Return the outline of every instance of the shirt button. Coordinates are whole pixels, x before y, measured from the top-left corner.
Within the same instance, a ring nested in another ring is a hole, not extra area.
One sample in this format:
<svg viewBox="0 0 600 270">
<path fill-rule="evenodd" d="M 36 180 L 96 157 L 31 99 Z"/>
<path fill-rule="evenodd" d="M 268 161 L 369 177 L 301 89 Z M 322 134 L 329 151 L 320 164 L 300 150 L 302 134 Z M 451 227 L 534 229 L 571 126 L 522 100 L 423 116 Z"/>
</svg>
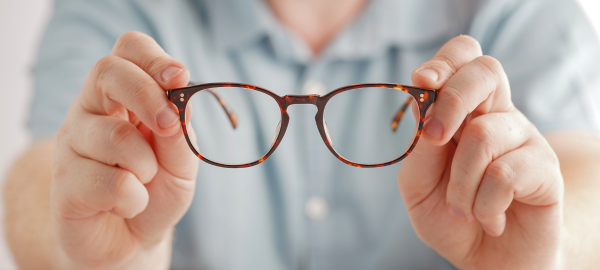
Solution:
<svg viewBox="0 0 600 270">
<path fill-rule="evenodd" d="M 306 214 L 310 220 L 315 221 L 320 221 L 322 220 L 327 216 L 328 212 L 328 205 L 327 203 L 324 199 L 316 197 L 312 197 L 306 202 L 305 209 Z"/>
<path fill-rule="evenodd" d="M 304 84 L 304 85 L 302 89 L 302 94 L 306 95 L 315 94 L 320 95 L 324 95 L 328 92 L 324 84 L 318 81 L 310 80 Z"/>
</svg>

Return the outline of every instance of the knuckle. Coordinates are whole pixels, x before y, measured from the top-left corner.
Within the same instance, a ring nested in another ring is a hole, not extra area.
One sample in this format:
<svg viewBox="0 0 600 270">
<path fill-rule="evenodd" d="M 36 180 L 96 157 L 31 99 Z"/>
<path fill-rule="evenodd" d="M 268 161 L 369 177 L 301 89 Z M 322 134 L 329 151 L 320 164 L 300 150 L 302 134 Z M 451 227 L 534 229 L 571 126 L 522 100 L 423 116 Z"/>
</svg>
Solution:
<svg viewBox="0 0 600 270">
<path fill-rule="evenodd" d="M 451 50 L 437 55 L 428 63 L 443 70 L 448 70 L 452 74 L 456 73 L 464 65 L 477 57 L 477 56 L 482 55 L 482 50 L 478 41 L 470 36 L 462 35 L 452 39 L 447 43 L 452 43 Z"/>
<path fill-rule="evenodd" d="M 135 133 L 137 130 L 133 125 L 127 122 L 120 122 L 114 126 L 109 136 L 109 147 L 121 156 L 126 155 L 136 146 L 136 139 Z M 117 163 L 115 162 L 110 162 L 109 160 L 109 164 L 114 165 Z M 109 155 L 114 157 L 116 155 Z"/>
<path fill-rule="evenodd" d="M 551 149 L 547 149 L 547 158 L 550 165 L 554 168 L 559 169 L 559 173 L 560 171 L 560 162 L 558 157 L 556 153 L 553 149 L 549 148 Z"/>
<path fill-rule="evenodd" d="M 486 170 L 485 175 L 483 180 L 487 182 L 486 184 L 490 185 L 497 188 L 508 187 L 513 187 L 515 178 L 515 173 L 511 166 L 505 162 L 498 160 L 491 163 Z"/>
<path fill-rule="evenodd" d="M 478 143 L 488 143 L 493 142 L 495 138 L 495 134 L 496 130 L 493 124 L 487 121 L 477 118 L 475 118 L 468 123 L 465 127 L 464 131 L 466 135 L 467 135 Z"/>
<path fill-rule="evenodd" d="M 444 101 L 443 104 L 450 107 L 451 110 L 467 110 L 465 106 L 466 103 L 467 105 L 467 101 L 463 95 L 458 89 L 451 87 L 446 87 L 441 90 L 438 95 L 439 95 L 438 99 Z"/>
<path fill-rule="evenodd" d="M 161 75 L 160 74 L 161 71 L 170 65 L 172 65 L 172 60 L 166 57 L 154 55 L 146 55 L 142 57 L 141 63 L 140 65 L 143 70 L 147 71 L 148 74 L 154 78 L 156 78 Z"/>
<path fill-rule="evenodd" d="M 69 129 L 70 130 L 69 124 L 66 123 L 68 122 L 63 122 L 63 123 L 56 133 L 56 143 L 58 146 L 62 146 L 67 143 L 68 143 L 68 138 L 70 133 Z"/>
<path fill-rule="evenodd" d="M 528 121 L 528 125 L 530 125 L 533 127 L 529 129 L 531 130 L 535 130 L 537 134 L 533 135 L 533 137 L 538 139 L 536 140 L 541 142 L 539 146 L 540 147 L 542 152 L 541 153 L 544 158 L 545 161 L 553 168 L 561 169 L 560 168 L 560 161 L 555 151 L 545 138 L 540 134 L 535 129 L 535 126 L 529 122 Z"/>
<path fill-rule="evenodd" d="M 156 87 L 156 82 L 151 79 L 145 78 L 141 78 L 133 82 L 128 91 L 131 93 L 132 98 L 136 101 L 144 103 L 152 99 L 153 95 L 154 87 Z"/>
<path fill-rule="evenodd" d="M 70 138 L 69 140 L 67 128 L 63 126 L 59 130 L 56 136 L 55 147 L 55 155 L 62 158 L 56 158 L 54 164 L 52 172 L 52 182 L 62 182 L 62 179 L 68 178 L 70 163 L 71 165 L 72 158 L 68 158 L 68 153 L 73 151 L 71 145 Z"/>
<path fill-rule="evenodd" d="M 496 80 L 496 81 L 500 81 L 501 75 L 503 72 L 503 68 L 500 62 L 495 58 L 491 56 L 488 55 L 484 55 L 477 58 L 476 59 L 476 63 L 478 63 L 481 69 L 487 73 L 493 75 Z"/>
<path fill-rule="evenodd" d="M 491 56 L 487 55 L 483 55 L 479 57 L 478 56 L 477 60 L 489 68 L 489 69 L 494 70 L 500 69 L 502 66 L 500 62 L 495 58 Z"/>
<path fill-rule="evenodd" d="M 102 86 L 104 81 L 109 81 L 113 71 L 118 63 L 120 59 L 118 56 L 109 55 L 104 57 L 97 61 L 93 68 L 93 73 L 92 78 L 95 78 L 95 88 L 100 89 L 101 93 L 103 90 Z"/>
<path fill-rule="evenodd" d="M 114 200 L 125 197 L 129 194 L 131 185 L 128 184 L 128 179 L 135 178 L 135 176 L 130 172 L 126 170 L 122 169 L 115 169 L 107 187 L 109 193 Z"/>
<path fill-rule="evenodd" d="M 428 64 L 436 69 L 447 71 L 450 75 L 454 74 L 461 68 L 462 64 L 461 62 L 455 55 L 451 54 L 443 54 L 436 56 L 436 58 L 431 60 Z"/>
<path fill-rule="evenodd" d="M 494 151 L 496 143 L 496 131 L 494 125 L 490 122 L 475 118 L 466 125 L 464 129 L 463 134 L 471 143 L 478 146 L 478 148 L 483 150 L 487 157 L 494 158 Z"/>
<path fill-rule="evenodd" d="M 99 59 L 96 63 L 94 67 L 97 77 L 100 78 L 104 77 L 109 71 L 111 71 L 114 66 L 115 66 L 119 59 L 119 57 L 113 55 L 103 56 L 100 60 Z"/>
<path fill-rule="evenodd" d="M 473 213 L 476 219 L 480 221 L 484 221 L 489 220 L 489 218 L 491 215 L 485 211 L 484 207 L 481 206 L 480 202 L 476 201 L 473 208 Z"/>
<path fill-rule="evenodd" d="M 129 59 L 133 53 L 136 55 L 134 62 L 139 65 L 139 67 L 154 78 L 166 67 L 173 64 L 174 60 L 165 53 L 160 53 L 158 50 L 151 53 L 146 50 L 139 50 L 139 46 L 142 44 L 146 44 L 149 42 L 156 43 L 153 38 L 141 32 L 132 31 L 124 34 L 118 39 L 114 46 L 113 51 L 118 55 L 125 55 L 124 58 Z"/>
<path fill-rule="evenodd" d="M 147 35 L 143 33 L 136 31 L 129 31 L 120 36 L 117 40 L 114 46 L 113 51 L 119 52 L 124 51 L 125 51 L 129 48 L 130 44 L 139 40 L 147 37 Z"/>
<path fill-rule="evenodd" d="M 54 165 L 52 173 L 52 182 L 53 184 L 57 184 L 59 182 L 63 182 L 63 178 L 64 180 L 68 175 L 68 169 L 69 163 L 61 162 L 57 160 Z"/>
<path fill-rule="evenodd" d="M 490 213 L 486 208 L 479 205 L 480 204 L 475 204 L 473 211 L 473 213 L 475 216 L 475 218 L 481 222 L 484 221 L 489 221 L 494 220 L 497 215 L 498 214 L 492 213 Z"/>
<path fill-rule="evenodd" d="M 482 54 L 482 49 L 480 43 L 474 38 L 468 35 L 462 35 L 454 38 L 453 37 L 453 41 L 457 42 L 459 44 L 464 47 L 463 50 L 466 51 L 475 52 L 480 55 Z"/>
<path fill-rule="evenodd" d="M 454 205 L 463 209 L 470 209 L 469 204 L 471 196 L 472 188 L 468 182 L 462 181 L 451 181 L 449 184 L 449 190 L 452 190 L 453 195 L 448 198 L 448 202 Z"/>
</svg>

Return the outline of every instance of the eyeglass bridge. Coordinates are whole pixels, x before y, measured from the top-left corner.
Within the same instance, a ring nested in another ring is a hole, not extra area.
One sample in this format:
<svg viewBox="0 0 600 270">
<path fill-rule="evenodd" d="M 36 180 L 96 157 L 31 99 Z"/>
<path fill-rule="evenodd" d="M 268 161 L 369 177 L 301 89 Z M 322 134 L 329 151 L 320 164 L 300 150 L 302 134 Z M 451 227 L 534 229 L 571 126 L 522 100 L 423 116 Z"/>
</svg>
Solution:
<svg viewBox="0 0 600 270">
<path fill-rule="evenodd" d="M 289 105 L 298 104 L 311 104 L 316 105 L 318 101 L 318 100 L 321 96 L 316 94 L 313 94 L 309 95 L 287 95 L 283 97 L 289 107 Z"/>
</svg>

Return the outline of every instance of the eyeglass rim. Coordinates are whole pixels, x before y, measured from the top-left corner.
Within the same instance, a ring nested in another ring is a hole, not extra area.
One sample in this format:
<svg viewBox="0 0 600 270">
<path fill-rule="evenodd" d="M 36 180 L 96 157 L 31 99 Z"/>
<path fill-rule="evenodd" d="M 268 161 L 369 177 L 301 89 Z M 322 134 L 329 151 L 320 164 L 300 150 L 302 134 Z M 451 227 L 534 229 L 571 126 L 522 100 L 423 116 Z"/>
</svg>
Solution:
<svg viewBox="0 0 600 270">
<path fill-rule="evenodd" d="M 362 168 L 377 168 L 392 165 L 399 162 L 408 156 L 412 152 L 420 137 L 424 123 L 425 115 L 430 106 L 435 102 L 439 90 L 428 89 L 405 85 L 388 83 L 366 83 L 349 85 L 338 88 L 322 96 L 314 94 L 312 95 L 292 95 L 280 96 L 271 91 L 261 87 L 249 84 L 228 82 L 215 82 L 193 85 L 167 91 L 168 99 L 177 107 L 180 118 L 180 122 L 187 144 L 192 151 L 198 158 L 207 163 L 216 166 L 226 168 L 245 168 L 257 165 L 265 161 L 276 149 L 284 137 L 289 121 L 289 116 L 286 109 L 291 105 L 298 104 L 314 104 L 318 109 L 315 119 L 317 127 L 322 139 L 332 154 L 341 161 L 351 166 Z M 191 96 L 200 91 L 213 88 L 222 88 L 225 87 L 237 87 L 261 92 L 268 95 L 274 99 L 280 107 L 281 117 L 280 127 L 276 138 L 268 152 L 260 158 L 253 162 L 241 164 L 228 164 L 217 162 L 205 157 L 197 152 L 190 139 L 187 132 L 185 120 L 185 109 Z M 323 123 L 325 107 L 332 97 L 343 92 L 360 88 L 387 88 L 400 90 L 410 94 L 418 105 L 419 113 L 419 122 L 417 126 L 417 131 L 410 146 L 403 155 L 393 160 L 380 163 L 359 163 L 351 161 L 345 158 L 338 153 L 329 142 Z"/>
</svg>

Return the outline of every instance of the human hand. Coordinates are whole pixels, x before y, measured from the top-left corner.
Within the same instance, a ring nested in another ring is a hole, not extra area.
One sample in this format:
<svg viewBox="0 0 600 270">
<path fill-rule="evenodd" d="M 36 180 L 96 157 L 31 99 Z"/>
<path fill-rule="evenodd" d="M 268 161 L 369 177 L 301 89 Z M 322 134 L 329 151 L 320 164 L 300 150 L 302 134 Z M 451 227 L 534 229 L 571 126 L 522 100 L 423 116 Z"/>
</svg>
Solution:
<svg viewBox="0 0 600 270">
<path fill-rule="evenodd" d="M 456 266 L 462 269 L 549 269 L 556 267 L 561 223 L 563 192 L 563 181 L 555 153 L 533 124 L 511 102 L 509 82 L 500 63 L 492 57 L 482 55 L 479 43 L 471 37 L 460 36 L 451 40 L 440 49 L 436 56 L 416 69 L 412 76 L 415 86 L 440 90 L 436 101 L 427 113 L 423 136 L 413 152 L 403 162 L 398 174 L 398 185 L 414 228 L 421 239 Z"/>
<path fill-rule="evenodd" d="M 137 32 L 129 32 L 120 37 L 113 48 L 112 54 L 101 59 L 88 74 L 81 92 L 71 105 L 66 118 L 57 135 L 56 160 L 51 190 L 51 207 L 52 227 L 63 257 L 60 268 L 143 269 L 168 268 L 170 263 L 171 240 L 173 228 L 188 209 L 193 197 L 199 160 L 191 153 L 181 130 L 176 107 L 168 101 L 164 90 L 186 86 L 189 79 L 189 72 L 183 64 L 167 55 L 151 37 Z"/>
</svg>

